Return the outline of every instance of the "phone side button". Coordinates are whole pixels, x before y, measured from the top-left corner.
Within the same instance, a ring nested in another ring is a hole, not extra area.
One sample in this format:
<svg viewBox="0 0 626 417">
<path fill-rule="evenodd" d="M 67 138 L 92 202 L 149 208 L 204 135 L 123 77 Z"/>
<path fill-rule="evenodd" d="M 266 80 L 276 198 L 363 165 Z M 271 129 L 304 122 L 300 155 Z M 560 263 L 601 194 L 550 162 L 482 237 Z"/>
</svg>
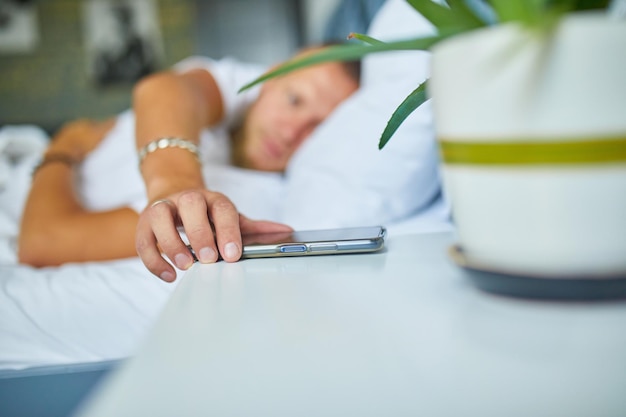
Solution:
<svg viewBox="0 0 626 417">
<path fill-rule="evenodd" d="M 285 253 L 306 252 L 306 246 L 304 245 L 285 245 L 280 247 L 280 253 Z"/>
<path fill-rule="evenodd" d="M 336 244 L 330 244 L 324 243 L 322 244 L 313 244 L 309 245 L 311 252 L 332 251 L 336 251 L 338 247 Z"/>
</svg>

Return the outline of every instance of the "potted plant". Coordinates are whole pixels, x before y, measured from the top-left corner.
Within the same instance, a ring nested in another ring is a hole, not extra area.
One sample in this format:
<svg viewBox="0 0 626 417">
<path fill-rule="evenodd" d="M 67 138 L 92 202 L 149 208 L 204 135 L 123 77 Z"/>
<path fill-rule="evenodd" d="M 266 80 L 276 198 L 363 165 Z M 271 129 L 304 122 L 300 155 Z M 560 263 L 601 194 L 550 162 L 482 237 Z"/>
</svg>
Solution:
<svg viewBox="0 0 626 417">
<path fill-rule="evenodd" d="M 609 0 L 491 0 L 487 2 L 452 0 L 443 5 L 429 0 L 407 0 L 410 4 L 436 27 L 437 35 L 386 43 L 358 34 L 352 35 L 366 44 L 331 47 L 318 54 L 290 62 L 256 80 L 245 88 L 290 70 L 324 61 L 353 59 L 372 53 L 394 50 L 428 50 L 432 52 L 431 79 L 418 86 L 395 111 L 380 139 L 379 148 L 384 146 L 407 115 L 433 96 L 435 127 L 443 161 L 444 189 L 450 197 L 462 255 L 473 264 L 510 274 L 552 278 L 585 279 L 596 277 L 626 277 L 626 75 L 626 20 L 609 15 Z"/>
</svg>

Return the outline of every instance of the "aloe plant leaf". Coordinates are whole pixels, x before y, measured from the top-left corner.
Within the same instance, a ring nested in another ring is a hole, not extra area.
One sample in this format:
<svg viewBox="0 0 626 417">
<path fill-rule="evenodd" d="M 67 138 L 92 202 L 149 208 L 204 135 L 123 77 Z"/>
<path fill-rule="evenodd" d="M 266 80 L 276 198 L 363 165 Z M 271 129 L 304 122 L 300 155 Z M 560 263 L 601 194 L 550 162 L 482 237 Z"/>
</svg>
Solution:
<svg viewBox="0 0 626 417">
<path fill-rule="evenodd" d="M 431 0 L 406 0 L 414 9 L 435 26 L 438 30 L 455 29 L 459 32 L 469 29 L 485 26 L 485 22 L 475 15 L 471 9 L 465 5 L 463 1 L 448 0 L 450 7 L 436 3 Z"/>
<path fill-rule="evenodd" d="M 606 9 L 609 6 L 610 0 L 575 0 L 574 3 L 574 9 L 577 10 Z"/>
<path fill-rule="evenodd" d="M 464 22 L 463 27 L 470 28 L 476 28 L 488 25 L 487 24 L 487 21 L 482 18 L 473 8 L 468 5 L 467 0 L 447 0 L 451 10 L 454 12 L 457 17 L 457 19 Z"/>
<path fill-rule="evenodd" d="M 498 17 L 499 22 L 502 23 L 518 21 L 528 24 L 534 24 L 542 19 L 542 15 L 546 8 L 546 2 L 549 0 L 489 0 L 489 1 Z"/>
<path fill-rule="evenodd" d="M 604 9 L 606 10 L 611 2 L 610 0 L 550 0 L 546 2 L 545 7 L 559 11 L 562 13 L 574 10 L 578 11 L 585 10 Z"/>
<path fill-rule="evenodd" d="M 267 80 L 287 73 L 297 69 L 325 62 L 346 61 L 358 59 L 368 54 L 378 52 L 406 50 L 428 50 L 431 46 L 450 35 L 445 33 L 437 35 L 420 38 L 369 45 L 339 45 L 327 47 L 316 53 L 293 59 L 268 72 L 240 88 L 239 92 L 244 91 L 254 86 Z"/>
<path fill-rule="evenodd" d="M 450 9 L 447 7 L 436 3 L 431 0 L 406 0 L 411 6 L 434 26 L 439 29 L 441 28 L 454 26 L 455 22 Z"/>
<path fill-rule="evenodd" d="M 421 105 L 428 100 L 426 91 L 428 79 L 422 83 L 413 91 L 409 94 L 393 113 L 386 126 L 381 136 L 379 143 L 379 149 L 382 149 L 388 142 L 400 126 L 409 115 Z"/>
<path fill-rule="evenodd" d="M 348 39 L 356 39 L 370 45 L 376 45 L 385 44 L 385 42 L 383 42 L 367 35 L 359 33 L 355 33 L 353 32 L 348 35 Z"/>
</svg>

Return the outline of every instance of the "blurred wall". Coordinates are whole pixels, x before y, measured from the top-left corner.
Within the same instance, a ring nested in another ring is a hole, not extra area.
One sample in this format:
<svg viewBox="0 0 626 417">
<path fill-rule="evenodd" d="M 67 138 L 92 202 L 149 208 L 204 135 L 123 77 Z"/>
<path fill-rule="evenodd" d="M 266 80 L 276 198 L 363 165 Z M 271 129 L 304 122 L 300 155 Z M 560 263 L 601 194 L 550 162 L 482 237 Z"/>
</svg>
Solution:
<svg viewBox="0 0 626 417">
<path fill-rule="evenodd" d="M 82 117 L 102 118 L 127 108 L 130 102 L 129 93 L 131 86 L 122 84 L 100 88 L 88 78 L 83 29 L 83 0 L 49 0 L 35 2 L 40 42 L 32 53 L 14 54 L 0 54 L 0 124 L 19 124 L 26 123 L 37 124 L 51 132 L 66 120 Z M 158 0 L 164 53 L 163 64 L 167 65 L 192 53 L 194 49 L 193 30 L 194 9 L 193 2 L 177 0 Z"/>
<path fill-rule="evenodd" d="M 196 52 L 203 55 L 218 58 L 226 56 L 233 56 L 240 59 L 269 65 L 288 58 L 301 45 L 305 42 L 300 22 L 302 18 L 302 2 L 293 0 L 197 0 L 196 5 L 199 18 L 196 25 Z"/>
<path fill-rule="evenodd" d="M 36 13 L 36 21 L 40 41 L 30 53 L 14 53 L 0 52 L 0 124 L 36 124 L 53 133 L 65 121 L 82 117 L 103 118 L 129 108 L 132 83 L 114 83 L 99 87 L 88 73 L 89 64 L 85 44 L 84 6 L 89 0 L 35 0 L 31 3 Z M 194 54 L 202 54 L 218 58 L 227 55 L 255 62 L 272 63 L 287 57 L 311 38 L 319 36 L 311 28 L 320 31 L 327 16 L 338 0 L 156 0 L 162 49 L 158 68 L 166 68 L 184 57 Z M 311 13 L 320 8 L 323 2 L 324 12 Z"/>
</svg>

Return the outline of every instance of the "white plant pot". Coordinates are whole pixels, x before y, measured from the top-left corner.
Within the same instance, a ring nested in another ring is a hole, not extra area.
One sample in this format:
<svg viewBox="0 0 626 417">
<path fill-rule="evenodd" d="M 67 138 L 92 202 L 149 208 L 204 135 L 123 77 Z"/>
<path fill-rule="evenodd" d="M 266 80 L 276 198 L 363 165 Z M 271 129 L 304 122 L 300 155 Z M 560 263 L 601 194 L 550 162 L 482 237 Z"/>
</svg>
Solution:
<svg viewBox="0 0 626 417">
<path fill-rule="evenodd" d="M 436 127 L 444 164 L 444 187 L 451 201 L 461 247 L 468 258 L 485 265 L 516 273 L 558 277 L 626 275 L 626 20 L 613 20 L 596 13 L 580 13 L 565 17 L 551 34 L 543 34 L 512 24 L 480 30 L 442 42 L 433 50 L 432 75 L 429 88 L 433 99 Z"/>
</svg>

